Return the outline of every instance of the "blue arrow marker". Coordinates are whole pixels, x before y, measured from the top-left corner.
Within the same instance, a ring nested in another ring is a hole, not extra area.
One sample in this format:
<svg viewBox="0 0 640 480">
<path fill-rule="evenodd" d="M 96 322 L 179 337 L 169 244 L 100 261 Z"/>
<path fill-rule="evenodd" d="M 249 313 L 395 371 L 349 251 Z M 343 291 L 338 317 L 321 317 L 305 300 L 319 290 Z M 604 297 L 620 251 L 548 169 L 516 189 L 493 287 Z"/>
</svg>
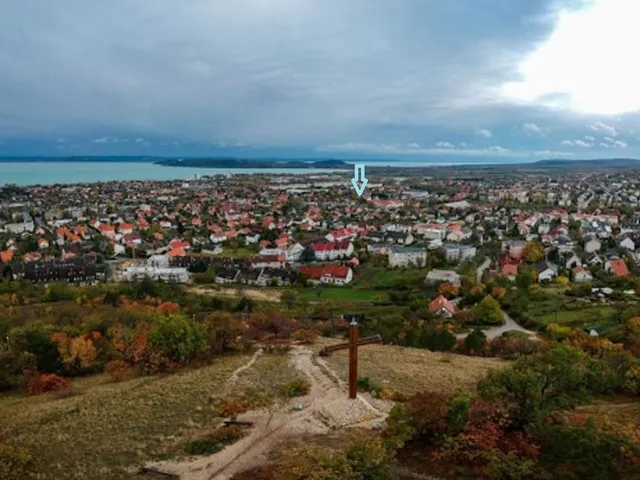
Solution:
<svg viewBox="0 0 640 480">
<path fill-rule="evenodd" d="M 365 189 L 367 184 L 368 184 L 368 180 L 365 175 L 365 164 L 355 164 L 354 169 L 354 178 L 352 178 L 351 182 L 356 192 L 359 197 L 363 195 Z"/>
</svg>

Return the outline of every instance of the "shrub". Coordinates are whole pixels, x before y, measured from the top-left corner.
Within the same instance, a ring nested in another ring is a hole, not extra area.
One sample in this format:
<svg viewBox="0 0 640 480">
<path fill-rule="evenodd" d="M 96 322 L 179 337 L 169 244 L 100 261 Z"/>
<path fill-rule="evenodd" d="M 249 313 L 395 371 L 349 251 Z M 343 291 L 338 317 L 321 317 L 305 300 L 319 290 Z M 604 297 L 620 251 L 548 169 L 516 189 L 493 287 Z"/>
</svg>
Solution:
<svg viewBox="0 0 640 480">
<path fill-rule="evenodd" d="M 64 377 L 54 374 L 38 374 L 36 373 L 29 378 L 27 382 L 27 389 L 28 395 L 38 395 L 49 392 L 56 392 L 67 389 L 70 389 L 71 385 Z"/>
<path fill-rule="evenodd" d="M 382 388 L 374 383 L 369 377 L 359 377 L 357 381 L 357 388 L 362 391 L 369 393 L 374 392 L 378 395 L 382 390 Z"/>
<path fill-rule="evenodd" d="M 505 322 L 504 321 L 502 311 L 497 300 L 490 295 L 487 295 L 480 303 L 473 307 L 472 311 L 473 313 L 475 322 L 479 324 L 494 325 L 499 325 Z"/>
<path fill-rule="evenodd" d="M 550 425 L 546 423 L 540 424 L 536 430 L 536 435 L 542 445 L 542 463 L 551 468 L 564 478 L 573 478 L 577 479 L 588 478 L 619 478 L 618 471 L 627 467 L 640 453 L 640 448 L 628 439 L 618 434 L 600 431 L 593 420 L 589 419 L 583 425 Z"/>
<path fill-rule="evenodd" d="M 320 332 L 316 330 L 303 330 L 305 329 L 296 331 L 292 335 L 292 339 L 299 342 L 303 344 L 314 344 L 317 340 L 320 335 Z"/>
<path fill-rule="evenodd" d="M 213 454 L 234 443 L 245 436 L 245 430 L 237 426 L 228 426 L 219 428 L 205 437 L 192 442 L 185 447 L 185 452 L 192 455 L 202 455 Z"/>
<path fill-rule="evenodd" d="M 248 407 L 239 401 L 233 400 L 226 400 L 219 404 L 216 409 L 217 416 L 235 418 L 240 414 L 244 413 L 248 411 Z"/>
<path fill-rule="evenodd" d="M 310 392 L 311 387 L 311 383 L 306 379 L 298 378 L 300 379 L 295 379 L 289 382 L 282 387 L 282 394 L 288 398 L 292 398 L 301 396 L 305 395 Z"/>
<path fill-rule="evenodd" d="M 8 480 L 15 480 L 24 478 L 25 470 L 31 460 L 31 456 L 27 450 L 21 447 L 10 445 L 0 442 L 0 478 Z"/>
<path fill-rule="evenodd" d="M 126 362 L 122 360 L 114 360 L 107 363 L 104 370 L 113 380 L 117 382 L 130 378 L 133 374 L 133 368 Z"/>
<path fill-rule="evenodd" d="M 26 372 L 36 368 L 36 359 L 33 354 L 26 352 L 19 353 L 12 351 L 2 351 L 0 354 L 0 392 L 20 386 L 23 383 Z"/>
<path fill-rule="evenodd" d="M 483 354 L 485 349 L 486 343 L 486 336 L 480 328 L 475 328 L 464 340 L 464 347 L 466 351 L 471 354 Z"/>
</svg>

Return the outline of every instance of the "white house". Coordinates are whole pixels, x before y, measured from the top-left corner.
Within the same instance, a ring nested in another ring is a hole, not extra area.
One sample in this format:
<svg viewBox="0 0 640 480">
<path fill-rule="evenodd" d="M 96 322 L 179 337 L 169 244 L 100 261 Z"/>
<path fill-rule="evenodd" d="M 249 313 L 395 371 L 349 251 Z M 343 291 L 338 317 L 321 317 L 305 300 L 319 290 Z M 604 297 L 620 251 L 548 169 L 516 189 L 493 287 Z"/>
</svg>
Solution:
<svg viewBox="0 0 640 480">
<path fill-rule="evenodd" d="M 572 269 L 572 273 L 573 281 L 577 283 L 583 283 L 592 281 L 593 277 L 589 271 L 580 266 L 578 266 Z"/>
<path fill-rule="evenodd" d="M 409 247 L 389 247 L 387 251 L 388 251 L 389 266 L 393 268 L 399 267 L 404 268 L 410 266 L 421 266 L 425 265 L 427 256 L 425 248 Z"/>
<path fill-rule="evenodd" d="M 449 270 L 442 270 L 434 269 L 429 271 L 425 279 L 426 283 L 430 283 L 430 284 L 442 282 L 448 282 L 454 285 L 459 287 L 461 284 L 461 280 L 459 275 L 455 271 Z"/>
<path fill-rule="evenodd" d="M 536 268 L 538 275 L 538 282 L 546 282 L 551 281 L 557 276 L 558 270 L 558 266 L 548 261 L 542 261 L 537 264 Z"/>
<path fill-rule="evenodd" d="M 584 250 L 587 253 L 591 253 L 599 251 L 601 248 L 601 241 L 594 237 L 587 237 L 589 238 L 585 239 Z"/>
</svg>

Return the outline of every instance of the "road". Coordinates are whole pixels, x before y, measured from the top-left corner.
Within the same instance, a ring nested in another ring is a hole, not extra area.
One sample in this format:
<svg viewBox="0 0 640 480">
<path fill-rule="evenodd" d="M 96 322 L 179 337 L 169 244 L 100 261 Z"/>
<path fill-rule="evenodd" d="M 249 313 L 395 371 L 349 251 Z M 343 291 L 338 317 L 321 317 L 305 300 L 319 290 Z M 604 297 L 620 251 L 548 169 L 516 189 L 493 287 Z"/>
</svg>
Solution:
<svg viewBox="0 0 640 480">
<path fill-rule="evenodd" d="M 491 339 L 499 337 L 505 332 L 513 330 L 518 331 L 534 336 L 537 334 L 532 331 L 528 330 L 521 326 L 512 319 L 507 313 L 503 311 L 502 313 L 505 322 L 504 325 L 493 327 L 486 329 L 482 329 L 488 339 Z M 460 339 L 461 338 L 465 338 L 469 333 L 464 333 L 462 334 L 457 334 L 456 337 Z"/>
</svg>

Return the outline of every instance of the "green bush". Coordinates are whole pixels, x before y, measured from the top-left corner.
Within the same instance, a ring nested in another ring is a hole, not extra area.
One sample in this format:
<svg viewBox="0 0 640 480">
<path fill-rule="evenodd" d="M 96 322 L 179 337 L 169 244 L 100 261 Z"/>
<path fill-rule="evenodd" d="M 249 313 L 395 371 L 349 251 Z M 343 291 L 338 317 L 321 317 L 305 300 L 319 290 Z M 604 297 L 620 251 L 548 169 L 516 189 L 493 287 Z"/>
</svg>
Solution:
<svg viewBox="0 0 640 480">
<path fill-rule="evenodd" d="M 382 391 L 382 387 L 377 385 L 368 377 L 359 377 L 357 381 L 357 386 L 358 390 L 363 391 L 368 393 L 375 392 L 378 394 Z"/>
<path fill-rule="evenodd" d="M 282 394 L 288 398 L 292 398 L 301 396 L 305 395 L 310 392 L 311 387 L 311 383 L 305 379 L 299 378 L 289 382 L 282 387 Z"/>
<path fill-rule="evenodd" d="M 201 439 L 192 442 L 185 447 L 185 452 L 192 455 L 206 455 L 215 453 L 234 443 L 245 436 L 245 431 L 237 426 L 230 426 L 226 427 L 221 427 L 209 435 Z"/>
<path fill-rule="evenodd" d="M 568 425 L 550 425 L 542 422 L 537 428 L 535 434 L 542 447 L 542 465 L 556 473 L 557 478 L 576 479 L 590 478 L 597 479 L 608 479 L 619 478 L 619 468 L 624 468 L 625 459 L 633 455 L 640 456 L 640 448 L 629 440 L 614 433 L 601 432 L 597 428 L 593 419 L 589 419 L 585 424 L 576 426 Z"/>
</svg>

